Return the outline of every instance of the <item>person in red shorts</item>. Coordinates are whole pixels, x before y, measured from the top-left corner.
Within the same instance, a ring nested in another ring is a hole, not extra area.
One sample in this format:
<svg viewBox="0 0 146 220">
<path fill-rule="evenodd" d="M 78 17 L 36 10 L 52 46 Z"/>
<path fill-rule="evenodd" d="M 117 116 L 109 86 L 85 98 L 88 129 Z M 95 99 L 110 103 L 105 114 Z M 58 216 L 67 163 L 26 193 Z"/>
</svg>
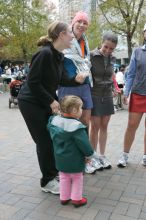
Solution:
<svg viewBox="0 0 146 220">
<path fill-rule="evenodd" d="M 139 47 L 134 50 L 132 55 L 131 58 L 127 76 L 125 89 L 124 94 L 124 100 L 125 104 L 128 104 L 129 93 L 130 94 L 129 109 L 129 116 L 127 128 L 125 133 L 124 142 L 124 150 L 118 162 L 117 166 L 120 167 L 126 167 L 127 165 L 129 153 L 130 150 L 135 137 L 135 134 L 144 113 L 146 113 L 146 23 L 144 26 L 143 32 L 144 38 L 144 42 L 143 46 Z M 144 145 L 144 153 L 142 161 L 142 165 L 146 166 L 146 118 L 145 120 L 145 124 Z M 131 95 L 130 93 L 131 90 Z"/>
</svg>

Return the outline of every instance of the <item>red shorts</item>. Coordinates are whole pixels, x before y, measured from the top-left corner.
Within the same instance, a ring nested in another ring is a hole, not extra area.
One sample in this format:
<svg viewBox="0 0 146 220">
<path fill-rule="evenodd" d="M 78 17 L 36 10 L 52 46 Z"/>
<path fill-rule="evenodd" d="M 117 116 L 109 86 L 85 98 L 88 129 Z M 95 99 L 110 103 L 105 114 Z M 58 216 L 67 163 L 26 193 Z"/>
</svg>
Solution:
<svg viewBox="0 0 146 220">
<path fill-rule="evenodd" d="M 129 107 L 129 112 L 145 113 L 146 113 L 146 97 L 145 95 L 141 95 L 133 93 L 131 93 Z"/>
</svg>

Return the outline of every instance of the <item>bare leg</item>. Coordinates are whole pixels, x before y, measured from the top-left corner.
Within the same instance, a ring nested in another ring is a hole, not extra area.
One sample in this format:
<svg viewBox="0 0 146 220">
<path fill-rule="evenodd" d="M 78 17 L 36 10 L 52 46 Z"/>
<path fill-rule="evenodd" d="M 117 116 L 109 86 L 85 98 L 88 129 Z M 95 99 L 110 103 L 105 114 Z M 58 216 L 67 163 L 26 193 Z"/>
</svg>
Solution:
<svg viewBox="0 0 146 220">
<path fill-rule="evenodd" d="M 135 137 L 135 134 L 141 120 L 143 113 L 133 113 L 133 112 L 131 113 L 130 111 L 129 116 L 128 123 L 124 138 L 124 152 L 129 153 L 131 147 Z"/>
<path fill-rule="evenodd" d="M 120 106 L 121 98 L 120 99 L 121 95 L 122 94 L 118 93 L 118 105 L 117 103 L 118 108 L 122 107 Z"/>
<path fill-rule="evenodd" d="M 99 142 L 100 154 L 103 155 L 104 155 L 106 146 L 107 136 L 107 129 L 109 121 L 111 117 L 112 116 L 102 116 L 101 119 L 100 127 L 99 136 Z"/>
<path fill-rule="evenodd" d="M 145 119 L 145 129 L 144 142 L 144 153 L 146 156 L 146 117 Z"/>
<path fill-rule="evenodd" d="M 90 126 L 89 131 L 89 136 L 90 142 L 93 147 L 95 150 L 96 152 L 98 141 L 98 134 L 100 126 L 101 121 L 101 117 L 95 116 L 91 116 Z"/>
<path fill-rule="evenodd" d="M 91 110 L 89 109 L 87 110 L 83 110 L 82 115 L 80 119 L 82 123 L 86 125 L 88 128 L 89 126 L 89 124 L 91 116 Z"/>
</svg>

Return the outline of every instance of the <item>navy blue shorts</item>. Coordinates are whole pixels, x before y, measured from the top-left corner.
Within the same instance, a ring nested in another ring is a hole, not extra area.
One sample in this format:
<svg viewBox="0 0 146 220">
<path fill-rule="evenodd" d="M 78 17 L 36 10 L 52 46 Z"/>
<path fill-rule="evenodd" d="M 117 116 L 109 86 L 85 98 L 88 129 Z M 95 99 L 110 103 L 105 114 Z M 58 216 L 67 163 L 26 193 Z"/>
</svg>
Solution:
<svg viewBox="0 0 146 220">
<path fill-rule="evenodd" d="M 75 95 L 81 98 L 83 102 L 83 109 L 92 109 L 93 105 L 91 94 L 91 90 L 89 84 L 84 84 L 79 86 L 73 87 L 60 87 L 58 90 L 58 96 L 59 100 L 63 98 L 64 96 L 69 95 Z"/>
</svg>

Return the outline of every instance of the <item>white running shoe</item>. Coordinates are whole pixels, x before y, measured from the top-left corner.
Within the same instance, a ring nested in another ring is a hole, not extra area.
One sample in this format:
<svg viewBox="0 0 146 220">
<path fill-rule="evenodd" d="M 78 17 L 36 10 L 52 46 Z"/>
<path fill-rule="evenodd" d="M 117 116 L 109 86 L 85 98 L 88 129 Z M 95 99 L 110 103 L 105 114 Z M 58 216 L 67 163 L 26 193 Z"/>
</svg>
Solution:
<svg viewBox="0 0 146 220">
<path fill-rule="evenodd" d="M 85 165 L 85 173 L 90 174 L 94 174 L 96 172 L 96 168 L 92 166 L 92 162 L 90 161 L 91 162 L 87 162 Z"/>
<path fill-rule="evenodd" d="M 111 169 L 112 167 L 110 161 L 105 157 L 107 156 L 100 156 L 99 158 L 100 162 L 103 166 L 104 169 Z"/>
<path fill-rule="evenodd" d="M 99 171 L 103 170 L 103 166 L 100 161 L 99 159 L 92 158 L 91 161 L 92 166 L 98 171 Z"/>
<path fill-rule="evenodd" d="M 117 165 L 119 168 L 123 168 L 127 166 L 128 160 L 128 153 L 124 152 L 123 152 L 119 160 Z"/>
<path fill-rule="evenodd" d="M 59 183 L 56 179 L 55 177 L 53 180 L 49 181 L 47 185 L 43 187 L 41 187 L 41 190 L 45 192 L 49 192 L 53 194 L 60 194 L 59 191 Z"/>
<path fill-rule="evenodd" d="M 146 155 L 143 155 L 142 164 L 144 166 L 146 166 Z"/>
</svg>

